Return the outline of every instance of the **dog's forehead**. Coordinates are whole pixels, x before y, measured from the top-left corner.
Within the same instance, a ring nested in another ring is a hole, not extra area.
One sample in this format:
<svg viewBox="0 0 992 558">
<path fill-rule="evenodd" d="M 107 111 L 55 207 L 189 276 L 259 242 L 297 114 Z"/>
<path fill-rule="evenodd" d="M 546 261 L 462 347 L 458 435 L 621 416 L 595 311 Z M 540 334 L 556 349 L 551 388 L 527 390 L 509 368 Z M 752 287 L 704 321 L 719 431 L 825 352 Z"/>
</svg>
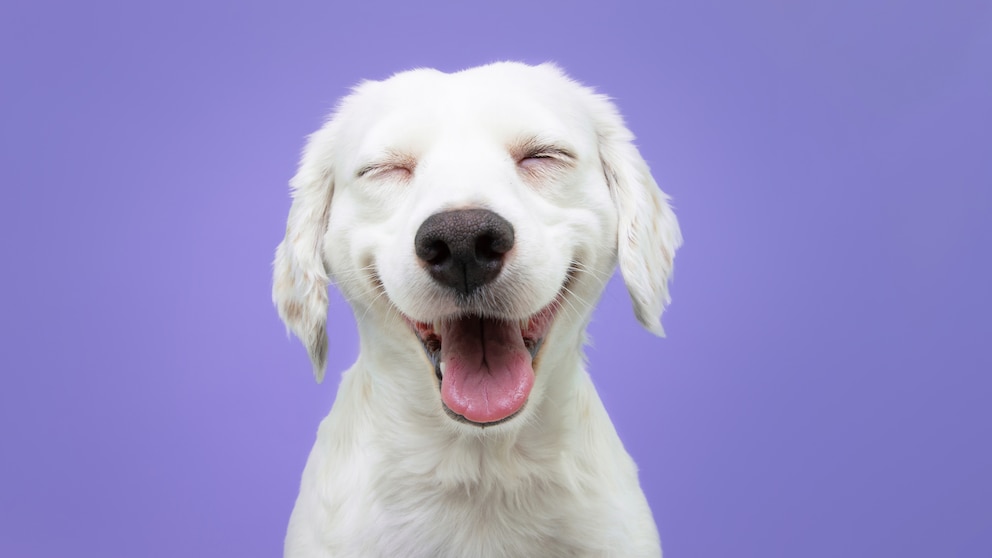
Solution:
<svg viewBox="0 0 992 558">
<path fill-rule="evenodd" d="M 401 110 L 407 108 L 452 112 L 475 111 L 482 109 L 504 109 L 510 107 L 525 110 L 539 107 L 552 108 L 575 100 L 582 87 L 566 77 L 556 68 L 550 65 L 532 66 L 516 63 L 499 63 L 451 73 L 421 69 L 402 72 L 378 83 L 377 94 L 386 107 Z"/>
<path fill-rule="evenodd" d="M 415 70 L 398 74 L 384 81 L 367 83 L 357 89 L 339 114 L 346 119 L 347 136 L 359 142 L 358 153 L 370 157 L 381 151 L 402 151 L 416 154 L 443 138 L 456 141 L 487 140 L 497 144 L 529 137 L 575 138 L 593 129 L 587 109 L 583 109 L 588 91 L 551 66 L 532 66 L 506 63 L 485 66 L 450 74 L 432 70 Z"/>
</svg>

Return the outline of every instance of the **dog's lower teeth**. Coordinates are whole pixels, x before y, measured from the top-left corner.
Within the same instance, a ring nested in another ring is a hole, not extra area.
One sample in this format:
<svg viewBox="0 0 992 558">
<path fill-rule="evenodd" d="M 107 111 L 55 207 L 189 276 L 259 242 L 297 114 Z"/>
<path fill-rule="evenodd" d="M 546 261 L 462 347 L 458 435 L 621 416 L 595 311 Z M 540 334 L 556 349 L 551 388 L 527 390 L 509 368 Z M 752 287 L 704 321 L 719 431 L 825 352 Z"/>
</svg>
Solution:
<svg viewBox="0 0 992 558">
<path fill-rule="evenodd" d="M 446 363 L 442 361 L 438 364 L 438 368 L 442 375 L 443 375 L 445 371 Z"/>
</svg>

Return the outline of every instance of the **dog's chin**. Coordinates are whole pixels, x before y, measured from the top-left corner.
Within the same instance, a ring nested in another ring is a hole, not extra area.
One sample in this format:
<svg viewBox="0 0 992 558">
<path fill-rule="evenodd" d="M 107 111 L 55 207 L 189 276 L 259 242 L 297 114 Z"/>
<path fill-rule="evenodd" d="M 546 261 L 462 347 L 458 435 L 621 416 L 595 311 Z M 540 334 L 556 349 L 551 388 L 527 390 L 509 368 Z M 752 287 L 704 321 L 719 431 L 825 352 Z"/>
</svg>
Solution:
<svg viewBox="0 0 992 558">
<path fill-rule="evenodd" d="M 542 345 L 563 303 L 564 286 L 555 299 L 537 312 L 525 318 L 490 317 L 469 311 L 428 323 L 406 318 L 408 323 L 422 344 L 428 359 L 433 366 L 443 409 L 451 419 L 464 424 L 479 427 L 491 427 L 512 421 L 523 413 L 535 380 L 535 368 Z"/>
</svg>

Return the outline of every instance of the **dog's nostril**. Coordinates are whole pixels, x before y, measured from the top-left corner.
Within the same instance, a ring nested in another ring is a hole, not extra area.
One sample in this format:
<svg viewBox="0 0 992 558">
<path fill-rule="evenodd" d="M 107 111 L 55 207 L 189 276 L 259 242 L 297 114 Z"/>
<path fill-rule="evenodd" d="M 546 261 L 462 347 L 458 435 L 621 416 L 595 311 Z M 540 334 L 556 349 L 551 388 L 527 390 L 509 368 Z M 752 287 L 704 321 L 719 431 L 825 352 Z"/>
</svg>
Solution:
<svg viewBox="0 0 992 558">
<path fill-rule="evenodd" d="M 496 213 L 482 209 L 467 209 L 442 212 L 431 216 L 423 222 L 415 237 L 415 251 L 418 258 L 427 264 L 427 270 L 436 281 L 467 295 L 496 278 L 502 268 L 503 258 L 514 246 L 514 233 L 512 225 Z"/>
<path fill-rule="evenodd" d="M 496 259 L 502 257 L 506 250 L 501 251 L 497 249 L 496 243 L 491 235 L 486 234 L 477 238 L 475 248 L 476 256 L 481 259 L 490 260 Z"/>
<path fill-rule="evenodd" d="M 443 241 L 437 240 L 426 247 L 422 256 L 418 251 L 418 254 L 423 260 L 432 265 L 440 265 L 452 255 L 448 247 Z"/>
</svg>

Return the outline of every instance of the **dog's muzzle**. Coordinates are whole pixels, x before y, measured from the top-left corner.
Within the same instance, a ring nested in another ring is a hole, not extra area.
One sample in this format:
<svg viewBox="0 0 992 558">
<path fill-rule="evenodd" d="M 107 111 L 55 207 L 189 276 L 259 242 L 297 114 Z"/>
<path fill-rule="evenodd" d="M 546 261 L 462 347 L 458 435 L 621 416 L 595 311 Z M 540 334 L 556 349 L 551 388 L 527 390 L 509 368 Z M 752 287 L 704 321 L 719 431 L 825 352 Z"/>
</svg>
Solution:
<svg viewBox="0 0 992 558">
<path fill-rule="evenodd" d="M 494 281 L 502 270 L 505 258 L 514 246 L 514 228 L 502 216 L 485 209 L 462 209 L 437 213 L 427 218 L 419 228 L 414 240 L 416 255 L 435 282 L 447 288 L 467 313 L 446 318 L 431 324 L 409 320 L 422 343 L 439 379 L 442 403 L 450 415 L 469 423 L 490 425 L 504 421 L 519 413 L 527 401 L 535 379 L 533 362 L 560 303 L 557 299 L 533 316 L 512 319 L 481 315 L 475 308 L 483 288 Z"/>
</svg>

